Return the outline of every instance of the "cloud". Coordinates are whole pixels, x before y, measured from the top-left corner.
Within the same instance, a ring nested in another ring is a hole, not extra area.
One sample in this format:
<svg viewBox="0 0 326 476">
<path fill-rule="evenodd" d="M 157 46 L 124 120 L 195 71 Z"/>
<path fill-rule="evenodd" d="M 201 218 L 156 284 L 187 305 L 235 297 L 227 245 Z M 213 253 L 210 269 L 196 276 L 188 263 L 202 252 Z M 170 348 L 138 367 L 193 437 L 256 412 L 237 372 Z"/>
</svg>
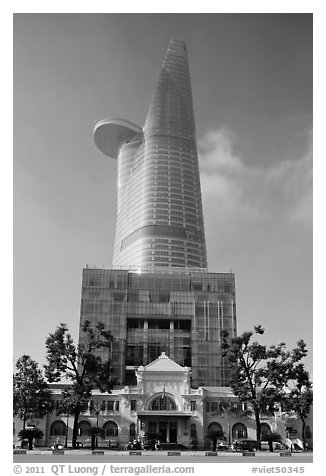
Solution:
<svg viewBox="0 0 326 476">
<path fill-rule="evenodd" d="M 280 225 L 294 224 L 310 229 L 312 220 L 312 146 L 311 133 L 308 134 L 306 151 L 303 155 L 294 159 L 285 158 L 267 166 L 263 160 L 259 166 L 245 163 L 237 146 L 237 139 L 234 133 L 225 127 L 218 130 L 209 132 L 198 143 L 203 200 L 206 222 L 211 220 L 216 224 L 223 225 L 228 224 L 228 228 L 236 226 L 241 221 L 260 223 L 275 221 Z"/>
</svg>

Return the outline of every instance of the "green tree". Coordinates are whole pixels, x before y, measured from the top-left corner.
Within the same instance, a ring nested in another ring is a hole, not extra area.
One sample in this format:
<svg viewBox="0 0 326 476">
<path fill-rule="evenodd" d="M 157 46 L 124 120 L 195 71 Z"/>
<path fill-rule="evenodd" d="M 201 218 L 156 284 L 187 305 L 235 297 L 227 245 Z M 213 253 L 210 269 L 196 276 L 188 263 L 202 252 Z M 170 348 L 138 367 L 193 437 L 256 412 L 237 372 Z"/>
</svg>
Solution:
<svg viewBox="0 0 326 476">
<path fill-rule="evenodd" d="M 110 331 L 106 330 L 104 324 L 100 322 L 95 327 L 91 327 L 89 320 L 85 322 L 82 328 L 83 333 L 79 345 L 75 344 L 66 324 L 61 323 L 53 334 L 50 334 L 46 341 L 46 356 L 48 363 L 45 367 L 45 374 L 50 382 L 57 382 L 64 377 L 71 382 L 63 392 L 62 397 L 61 408 L 64 409 L 74 416 L 72 442 L 72 447 L 76 448 L 78 432 L 78 423 L 80 414 L 84 409 L 90 397 L 93 389 L 98 389 L 102 392 L 110 392 L 113 387 L 114 381 L 112 377 L 112 370 L 110 360 L 103 360 L 99 354 L 101 350 L 106 349 L 110 351 L 113 338 Z"/>
<path fill-rule="evenodd" d="M 44 436 L 43 431 L 37 428 L 26 428 L 21 430 L 18 434 L 18 438 L 22 441 L 26 438 L 28 440 L 29 450 L 33 450 L 33 440 L 41 439 Z"/>
<path fill-rule="evenodd" d="M 23 355 L 17 360 L 16 365 L 17 370 L 13 377 L 13 414 L 23 420 L 23 431 L 26 426 L 26 420 L 30 417 L 42 418 L 50 409 L 51 401 L 51 393 L 48 386 L 36 361 L 35 361 L 28 355 Z"/>
<path fill-rule="evenodd" d="M 306 420 L 308 417 L 310 412 L 310 408 L 313 402 L 313 396 L 312 383 L 309 374 L 305 369 L 303 363 L 299 363 L 296 365 L 291 366 L 288 370 L 287 391 L 283 400 L 283 409 L 288 412 L 293 411 L 298 415 L 301 421 L 301 437 L 303 444 L 304 450 L 306 450 Z"/>
<path fill-rule="evenodd" d="M 306 348 L 306 344 L 301 340 L 297 343 L 297 347 L 290 352 L 286 350 L 286 344 L 282 343 L 268 347 L 252 340 L 253 334 L 264 335 L 264 330 L 261 325 L 254 326 L 254 331 L 246 332 L 239 336 L 231 338 L 227 330 L 221 331 L 222 351 L 222 356 L 226 358 L 231 368 L 231 386 L 234 393 L 238 397 L 241 402 L 248 402 L 252 409 L 255 417 L 256 429 L 256 438 L 260 446 L 261 438 L 261 431 L 260 414 L 275 414 L 276 409 L 278 404 L 283 401 L 285 393 L 284 389 L 289 377 L 289 370 L 292 366 L 297 364 L 307 353 Z"/>
</svg>

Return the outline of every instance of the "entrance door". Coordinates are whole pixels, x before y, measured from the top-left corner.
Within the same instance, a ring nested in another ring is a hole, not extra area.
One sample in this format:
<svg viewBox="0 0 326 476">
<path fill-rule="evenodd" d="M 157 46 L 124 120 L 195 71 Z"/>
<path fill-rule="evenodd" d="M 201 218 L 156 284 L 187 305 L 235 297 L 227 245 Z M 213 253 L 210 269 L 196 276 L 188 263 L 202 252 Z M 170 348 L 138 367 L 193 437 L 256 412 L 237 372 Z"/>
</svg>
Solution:
<svg viewBox="0 0 326 476">
<path fill-rule="evenodd" d="M 169 422 L 169 441 L 172 443 L 177 443 L 177 423 L 175 422 Z"/>
<path fill-rule="evenodd" d="M 164 422 L 160 421 L 159 424 L 159 430 L 160 440 L 162 443 L 166 443 L 167 441 L 167 422 Z"/>
</svg>

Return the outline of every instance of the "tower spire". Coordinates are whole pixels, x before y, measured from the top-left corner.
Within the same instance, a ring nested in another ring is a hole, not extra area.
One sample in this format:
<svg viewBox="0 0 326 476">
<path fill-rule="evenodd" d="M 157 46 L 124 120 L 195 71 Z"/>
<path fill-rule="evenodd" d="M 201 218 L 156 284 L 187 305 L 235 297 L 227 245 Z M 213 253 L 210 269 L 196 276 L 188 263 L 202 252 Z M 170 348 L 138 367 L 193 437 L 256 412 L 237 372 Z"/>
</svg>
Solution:
<svg viewBox="0 0 326 476">
<path fill-rule="evenodd" d="M 107 154 L 118 158 L 118 204 L 113 266 L 144 270 L 151 268 L 168 267 L 173 268 L 192 267 L 207 268 L 207 263 L 205 238 L 193 108 L 187 49 L 184 41 L 171 39 L 163 61 L 154 95 L 151 101 L 143 130 L 123 119 L 101 120 L 95 127 L 94 135 L 98 147 Z"/>
</svg>

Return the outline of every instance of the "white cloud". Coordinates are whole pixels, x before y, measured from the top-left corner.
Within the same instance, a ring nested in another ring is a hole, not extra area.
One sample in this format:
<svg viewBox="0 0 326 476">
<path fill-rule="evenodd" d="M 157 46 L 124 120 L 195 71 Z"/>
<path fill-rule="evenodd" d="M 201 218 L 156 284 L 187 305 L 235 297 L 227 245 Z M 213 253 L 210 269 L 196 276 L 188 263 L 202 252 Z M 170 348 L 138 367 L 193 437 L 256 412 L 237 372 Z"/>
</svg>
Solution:
<svg viewBox="0 0 326 476">
<path fill-rule="evenodd" d="M 198 143 L 203 199 L 206 221 L 213 220 L 215 224 L 229 224 L 229 228 L 240 221 L 250 222 L 259 220 L 260 222 L 276 220 L 282 225 L 286 223 L 295 223 L 310 228 L 312 219 L 312 146 L 310 133 L 307 142 L 307 149 L 304 155 L 295 159 L 284 159 L 268 167 L 250 165 L 245 163 L 240 153 L 236 151 L 236 138 L 233 132 L 226 127 L 206 134 Z"/>
</svg>

